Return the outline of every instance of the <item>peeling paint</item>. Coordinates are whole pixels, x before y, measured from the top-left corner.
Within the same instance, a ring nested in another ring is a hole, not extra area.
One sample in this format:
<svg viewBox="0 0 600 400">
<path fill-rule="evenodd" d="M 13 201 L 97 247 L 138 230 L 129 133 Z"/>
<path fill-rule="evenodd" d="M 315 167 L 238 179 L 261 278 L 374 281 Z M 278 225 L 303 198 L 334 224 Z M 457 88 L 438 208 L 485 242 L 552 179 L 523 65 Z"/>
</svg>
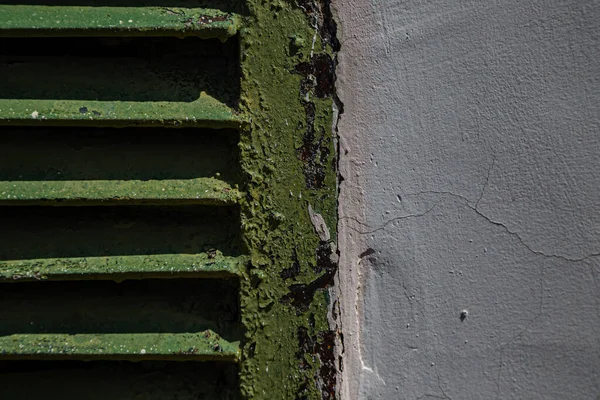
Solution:
<svg viewBox="0 0 600 400">
<path fill-rule="evenodd" d="M 303 2 L 274 0 L 267 7 L 257 0 L 250 2 L 248 28 L 242 31 L 242 87 L 241 112 L 250 122 L 241 139 L 242 162 L 249 181 L 242 207 L 244 235 L 251 256 L 247 281 L 243 286 L 243 322 L 248 332 L 242 358 L 241 384 L 243 396 L 250 398 L 335 399 L 336 383 L 333 350 L 335 333 L 329 327 L 327 312 L 331 304 L 328 288 L 332 285 L 337 268 L 335 247 L 337 202 L 334 138 L 331 128 L 333 121 L 332 60 L 335 52 L 330 32 L 321 26 L 326 3 L 319 3 L 316 8 Z M 329 240 L 322 240 L 323 230 L 318 231 L 313 224 L 314 215 L 320 215 L 319 223 L 332 230 Z"/>
</svg>

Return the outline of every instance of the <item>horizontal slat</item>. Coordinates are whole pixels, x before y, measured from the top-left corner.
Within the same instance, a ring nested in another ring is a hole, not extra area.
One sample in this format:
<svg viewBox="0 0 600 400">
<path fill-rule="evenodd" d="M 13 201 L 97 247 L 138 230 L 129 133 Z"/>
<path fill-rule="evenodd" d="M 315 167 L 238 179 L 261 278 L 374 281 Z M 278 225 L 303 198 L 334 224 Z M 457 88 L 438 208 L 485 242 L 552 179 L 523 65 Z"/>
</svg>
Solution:
<svg viewBox="0 0 600 400">
<path fill-rule="evenodd" d="M 64 258 L 0 261 L 0 281 L 70 280 L 80 280 L 109 279 L 117 281 L 133 279 L 199 277 L 204 278 L 221 278 L 238 276 L 245 261 L 245 257 L 234 257 L 224 256 L 216 251 L 197 255 L 182 254 L 172 255 L 141 255 L 79 258 Z"/>
<path fill-rule="evenodd" d="M 161 36 L 165 35 L 188 36 L 197 36 L 203 38 L 217 38 L 224 40 L 235 35 L 239 29 L 240 20 L 238 16 L 217 10 L 194 8 L 140 7 L 109 7 L 0 5 L 0 36 L 92 36 Z"/>
<path fill-rule="evenodd" d="M 189 102 L 135 102 L 71 100 L 22 100 L 0 99 L 0 125 L 26 125 L 31 126 L 42 125 L 96 126 L 111 127 L 140 126 L 166 126 L 220 128 L 238 128 L 242 122 L 232 109 L 212 97 L 202 93 L 197 101 Z"/>
<path fill-rule="evenodd" d="M 208 330 L 199 333 L 165 334 L 20 334 L 0 337 L 0 359 L 40 359 L 99 360 L 170 360 L 221 361 L 236 362 L 239 354 L 239 342 L 229 343 L 212 331 Z"/>
<path fill-rule="evenodd" d="M 213 178 L 200 178 L 184 180 L 150 180 L 146 181 L 134 180 L 123 181 L 105 180 L 81 181 L 0 181 L 0 205 L 47 205 L 58 206 L 87 205 L 174 204 L 225 205 L 235 204 L 241 196 L 239 191 L 230 187 L 227 183 Z"/>
</svg>

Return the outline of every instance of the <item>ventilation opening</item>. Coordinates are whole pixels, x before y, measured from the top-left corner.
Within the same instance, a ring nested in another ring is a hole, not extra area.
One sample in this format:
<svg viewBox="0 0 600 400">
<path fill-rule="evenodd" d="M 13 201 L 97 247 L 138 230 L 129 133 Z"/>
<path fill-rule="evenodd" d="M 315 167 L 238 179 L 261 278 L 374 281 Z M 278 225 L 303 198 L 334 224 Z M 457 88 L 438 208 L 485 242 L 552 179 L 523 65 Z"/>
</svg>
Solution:
<svg viewBox="0 0 600 400">
<path fill-rule="evenodd" d="M 234 0 L 178 0 L 165 3 L 159 0 L 63 0 L 0 0 L 1 12 L 9 16 L 0 27 L 0 74 L 11 78 L 0 82 L 0 123 L 6 126 L 0 141 L 0 242 L 0 398 L 125 399 L 239 399 L 238 363 L 244 334 L 241 322 L 240 278 L 248 261 L 242 239 L 240 203 L 243 198 L 238 143 L 243 119 L 236 110 L 240 99 L 240 33 L 246 2 Z"/>
<path fill-rule="evenodd" d="M 109 38 L 93 37 L 75 37 L 47 38 L 0 38 L 0 75 L 11 77 L 0 81 L 0 96 L 4 99 L 33 99 L 155 102 L 159 101 L 176 102 L 194 102 L 204 93 L 231 107 L 235 107 L 239 101 L 238 40 L 229 40 L 224 43 L 217 40 L 204 40 L 194 37 L 179 38 L 171 37 L 113 37 Z M 82 114 L 87 111 L 82 104 Z"/>
<path fill-rule="evenodd" d="M 0 336 L 19 334 L 49 334 L 62 333 L 66 334 L 151 333 L 194 333 L 209 330 L 217 332 L 228 341 L 240 340 L 239 325 L 239 282 L 232 279 L 207 280 L 195 279 L 181 279 L 163 280 L 149 279 L 145 280 L 130 280 L 119 283 L 108 281 L 32 282 L 18 284 L 8 283 L 0 284 L 0 290 L 3 295 L 0 301 Z"/>
<path fill-rule="evenodd" d="M 164 254 L 195 254 L 218 251 L 227 256 L 240 256 L 239 211 L 234 207 L 217 207 L 213 208 L 194 206 L 164 207 L 160 206 L 80 207 L 40 207 L 24 206 L 0 208 L 0 218 L 3 222 L 0 231 L 0 240 L 3 244 L 0 250 L 0 260 L 13 260 L 53 258 L 116 256 Z"/>
<path fill-rule="evenodd" d="M 238 388 L 237 366 L 228 364 L 188 362 L 181 363 L 173 362 L 113 362 L 39 361 L 13 361 L 0 363 L 0 398 L 7 399 L 38 400 L 50 398 L 68 400 L 130 400 L 134 399 L 155 400 L 229 400 L 240 399 L 237 394 Z"/>
<path fill-rule="evenodd" d="M 232 185 L 239 182 L 239 162 L 237 145 L 239 138 L 238 131 L 226 130 L 212 131 L 200 129 L 130 128 L 115 129 L 89 128 L 51 128 L 7 127 L 0 137 L 0 178 L 5 181 L 122 180 L 190 179 L 216 177 Z"/>
</svg>

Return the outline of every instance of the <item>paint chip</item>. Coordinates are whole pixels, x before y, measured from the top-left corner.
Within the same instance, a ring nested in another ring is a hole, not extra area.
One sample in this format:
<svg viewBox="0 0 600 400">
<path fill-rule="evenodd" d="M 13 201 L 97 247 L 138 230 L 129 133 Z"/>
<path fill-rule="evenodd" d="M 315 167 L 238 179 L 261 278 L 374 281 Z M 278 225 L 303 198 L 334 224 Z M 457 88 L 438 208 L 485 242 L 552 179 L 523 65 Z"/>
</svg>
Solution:
<svg viewBox="0 0 600 400">
<path fill-rule="evenodd" d="M 308 206 L 308 213 L 314 228 L 317 233 L 322 241 L 329 241 L 331 237 L 330 232 L 328 228 L 322 215 L 314 212 L 310 204 Z"/>
</svg>

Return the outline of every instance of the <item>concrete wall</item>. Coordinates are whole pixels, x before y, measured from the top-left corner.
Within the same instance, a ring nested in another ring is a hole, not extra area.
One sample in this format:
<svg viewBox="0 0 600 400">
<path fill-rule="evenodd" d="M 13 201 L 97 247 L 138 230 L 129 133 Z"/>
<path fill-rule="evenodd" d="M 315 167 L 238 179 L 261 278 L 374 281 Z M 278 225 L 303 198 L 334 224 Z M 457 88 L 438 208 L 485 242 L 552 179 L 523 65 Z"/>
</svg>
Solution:
<svg viewBox="0 0 600 400">
<path fill-rule="evenodd" d="M 592 0 L 333 0 L 342 45 L 338 71 L 338 94 L 345 107 L 339 125 L 341 164 L 340 226 L 342 326 L 344 337 L 343 399 L 600 399 L 600 2 Z"/>
</svg>

